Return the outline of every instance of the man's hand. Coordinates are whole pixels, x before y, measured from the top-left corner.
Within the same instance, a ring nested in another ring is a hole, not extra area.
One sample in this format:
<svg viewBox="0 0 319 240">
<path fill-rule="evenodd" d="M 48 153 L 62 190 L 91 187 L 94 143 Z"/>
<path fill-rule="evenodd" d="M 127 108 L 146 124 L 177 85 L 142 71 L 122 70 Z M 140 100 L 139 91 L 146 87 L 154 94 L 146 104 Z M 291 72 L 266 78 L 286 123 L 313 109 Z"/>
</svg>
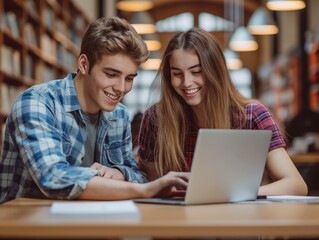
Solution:
<svg viewBox="0 0 319 240">
<path fill-rule="evenodd" d="M 98 163 L 95 163 L 90 167 L 99 171 L 99 175 L 104 178 L 112 179 L 117 180 L 124 181 L 125 179 L 124 175 L 118 169 L 114 168 L 110 168 L 106 166 L 102 165 Z"/>
</svg>

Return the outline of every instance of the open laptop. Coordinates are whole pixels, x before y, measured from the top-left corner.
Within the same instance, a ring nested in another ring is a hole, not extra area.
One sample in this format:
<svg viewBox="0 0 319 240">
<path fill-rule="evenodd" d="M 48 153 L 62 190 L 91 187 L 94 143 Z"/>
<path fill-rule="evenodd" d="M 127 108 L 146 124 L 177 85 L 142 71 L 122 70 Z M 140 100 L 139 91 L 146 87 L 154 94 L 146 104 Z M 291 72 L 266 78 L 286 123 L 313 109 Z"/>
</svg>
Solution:
<svg viewBox="0 0 319 240">
<path fill-rule="evenodd" d="M 136 202 L 151 203 L 174 204 L 186 205 L 203 204 L 234 202 L 256 200 L 258 191 L 262 178 L 272 133 L 272 130 L 251 130 L 217 129 L 200 129 L 198 135 L 191 170 L 191 175 L 185 197 L 184 199 L 180 199 L 170 198 L 166 199 L 160 198 L 149 198 L 135 199 Z"/>
</svg>

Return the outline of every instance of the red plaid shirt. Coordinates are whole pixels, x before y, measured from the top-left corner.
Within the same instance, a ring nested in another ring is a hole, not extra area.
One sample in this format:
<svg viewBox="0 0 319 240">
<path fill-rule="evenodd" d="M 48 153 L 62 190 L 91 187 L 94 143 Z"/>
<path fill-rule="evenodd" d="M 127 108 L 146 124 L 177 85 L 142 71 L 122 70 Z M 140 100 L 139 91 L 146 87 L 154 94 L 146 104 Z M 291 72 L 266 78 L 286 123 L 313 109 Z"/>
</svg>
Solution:
<svg viewBox="0 0 319 240">
<path fill-rule="evenodd" d="M 246 109 L 246 126 L 233 127 L 233 129 L 263 129 L 272 130 L 272 136 L 269 151 L 273 150 L 277 148 L 286 147 L 286 144 L 280 131 L 277 125 L 273 119 L 270 113 L 264 105 L 259 102 L 255 102 L 247 104 Z M 145 111 L 143 121 L 141 125 L 140 131 L 139 142 L 139 148 L 138 152 L 140 156 L 144 161 L 154 162 L 154 148 L 157 131 L 156 130 L 157 119 L 156 112 L 156 105 L 155 105 Z M 199 128 L 197 126 L 192 120 L 188 119 L 189 128 L 186 134 L 186 139 L 184 149 L 184 154 L 186 162 L 190 170 L 192 161 L 197 137 Z"/>
</svg>

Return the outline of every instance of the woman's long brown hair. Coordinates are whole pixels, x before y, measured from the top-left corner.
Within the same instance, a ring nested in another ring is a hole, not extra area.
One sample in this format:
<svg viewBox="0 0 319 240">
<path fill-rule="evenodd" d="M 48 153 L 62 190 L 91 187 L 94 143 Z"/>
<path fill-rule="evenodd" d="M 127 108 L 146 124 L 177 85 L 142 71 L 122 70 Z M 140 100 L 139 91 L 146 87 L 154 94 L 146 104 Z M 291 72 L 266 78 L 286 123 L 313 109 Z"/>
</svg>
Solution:
<svg viewBox="0 0 319 240">
<path fill-rule="evenodd" d="M 227 129 L 231 128 L 234 120 L 234 114 L 245 117 L 245 106 L 250 100 L 241 95 L 234 86 L 231 81 L 224 57 L 223 53 L 217 41 L 210 33 L 198 28 L 194 28 L 186 32 L 176 34 L 170 41 L 166 49 L 156 80 L 161 82 L 161 97 L 156 109 L 158 118 L 157 141 L 155 144 L 155 164 L 157 173 L 161 176 L 170 171 L 183 171 L 187 168 L 184 157 L 184 152 L 185 134 L 187 130 L 187 116 L 192 113 L 190 107 L 185 103 L 184 99 L 177 94 L 171 83 L 170 66 L 169 61 L 174 50 L 181 49 L 191 52 L 198 56 L 202 71 L 203 76 L 205 80 L 206 94 L 204 99 L 205 117 L 205 128 Z"/>
</svg>

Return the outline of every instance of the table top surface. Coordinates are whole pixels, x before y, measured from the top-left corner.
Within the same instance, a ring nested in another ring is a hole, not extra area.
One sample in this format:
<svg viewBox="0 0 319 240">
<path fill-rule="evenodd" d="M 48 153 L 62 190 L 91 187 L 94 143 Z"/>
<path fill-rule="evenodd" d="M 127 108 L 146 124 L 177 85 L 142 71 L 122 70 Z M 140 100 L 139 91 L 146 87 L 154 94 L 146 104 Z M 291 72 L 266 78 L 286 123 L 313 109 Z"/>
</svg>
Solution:
<svg viewBox="0 0 319 240">
<path fill-rule="evenodd" d="M 319 153 L 305 153 L 301 154 L 302 153 L 298 154 L 291 154 L 290 156 L 292 160 L 295 164 L 318 164 L 319 162 Z"/>
<path fill-rule="evenodd" d="M 272 237 L 319 237 L 319 203 L 274 202 L 270 203 L 241 203 L 217 204 L 190 206 L 178 206 L 154 204 L 137 204 L 140 214 L 139 218 L 132 218 L 103 215 L 85 215 L 81 216 L 67 215 L 51 215 L 50 209 L 53 200 L 17 199 L 0 206 L 0 238 L 14 237 L 71 238 L 94 238 L 117 237 L 139 237 L 143 236 L 162 237 L 193 237 L 253 237 L 257 236 Z"/>
</svg>

